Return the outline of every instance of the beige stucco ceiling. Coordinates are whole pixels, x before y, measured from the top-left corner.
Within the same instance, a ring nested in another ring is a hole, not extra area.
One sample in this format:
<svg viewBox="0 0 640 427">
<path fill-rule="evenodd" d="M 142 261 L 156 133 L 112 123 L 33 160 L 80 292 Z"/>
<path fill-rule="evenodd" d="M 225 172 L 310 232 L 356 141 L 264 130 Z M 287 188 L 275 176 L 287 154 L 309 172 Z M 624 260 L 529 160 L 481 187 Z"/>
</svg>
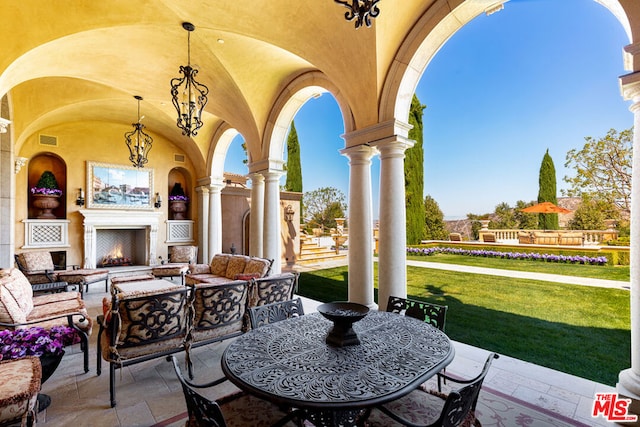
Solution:
<svg viewBox="0 0 640 427">
<path fill-rule="evenodd" d="M 365 128 L 381 121 L 381 97 L 390 96 L 394 104 L 394 92 L 383 93 L 384 86 L 402 79 L 404 71 L 420 51 L 433 53 L 460 26 L 498 0 L 384 0 L 379 3 L 381 11 L 372 28 L 356 28 L 344 19 L 345 8 L 331 0 L 271 0 L 263 2 L 231 0 L 112 0 L 108 1 L 78 0 L 41 1 L 25 0 L 18 2 L 2 2 L 0 8 L 3 24 L 0 28 L 3 50 L 0 60 L 0 96 L 9 95 L 13 136 L 16 152 L 25 140 L 46 127 L 77 121 L 99 121 L 130 125 L 136 118 L 135 94 L 144 97 L 141 107 L 148 130 L 184 147 L 199 169 L 206 163 L 212 141 L 220 126 L 234 128 L 244 136 L 254 157 L 270 152 L 264 148 L 266 131 L 273 127 L 274 105 L 281 101 L 290 84 L 307 73 L 321 73 L 340 97 L 339 104 L 351 116 L 344 120 L 355 128 Z M 169 82 L 187 62 L 187 33 L 180 25 L 187 20 L 197 27 L 191 36 L 191 63 L 199 67 L 198 79 L 209 87 L 210 93 L 204 119 L 205 126 L 195 138 L 184 138 L 175 124 L 175 113 L 170 99 Z M 421 46 L 427 35 L 439 33 L 429 50 Z M 420 61 L 419 69 L 428 58 Z"/>
</svg>

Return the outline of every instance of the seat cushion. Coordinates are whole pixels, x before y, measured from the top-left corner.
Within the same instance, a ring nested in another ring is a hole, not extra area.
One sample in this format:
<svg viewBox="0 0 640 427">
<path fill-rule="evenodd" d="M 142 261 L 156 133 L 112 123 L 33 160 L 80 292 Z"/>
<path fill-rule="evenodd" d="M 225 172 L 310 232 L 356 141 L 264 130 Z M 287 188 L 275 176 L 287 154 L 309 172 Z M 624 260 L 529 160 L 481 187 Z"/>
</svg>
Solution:
<svg viewBox="0 0 640 427">
<path fill-rule="evenodd" d="M 26 322 L 26 315 L 20 307 L 13 296 L 4 285 L 0 284 L 0 322 L 7 323 L 22 323 Z"/>
<path fill-rule="evenodd" d="M 226 273 L 229 260 L 231 256 L 227 254 L 216 254 L 212 259 L 211 264 L 210 273 L 219 276 L 226 276 Z"/>
<path fill-rule="evenodd" d="M 42 273 L 42 272 L 54 270 L 53 260 L 49 251 L 35 251 L 33 252 L 25 252 L 18 254 L 18 260 L 28 273 Z"/>
<path fill-rule="evenodd" d="M 184 263 L 183 264 L 175 263 L 172 263 L 154 267 L 152 268 L 152 274 L 157 277 L 166 277 L 179 276 L 186 273 L 188 270 L 188 264 Z"/>
<path fill-rule="evenodd" d="M 233 280 L 237 274 L 244 273 L 244 268 L 245 270 L 246 265 L 250 258 L 248 256 L 240 255 L 235 255 L 230 257 L 227 267 L 225 277 Z"/>
<path fill-rule="evenodd" d="M 261 258 L 251 257 L 247 262 L 244 269 L 243 274 L 258 274 L 257 278 L 258 277 L 263 277 L 266 275 L 271 263 L 269 260 Z"/>
<path fill-rule="evenodd" d="M 136 282 L 150 280 L 154 280 L 155 278 L 153 274 L 138 274 L 136 275 L 117 276 L 111 278 L 111 284 L 115 284 L 131 282 Z"/>
<path fill-rule="evenodd" d="M 58 277 L 60 281 L 65 281 L 71 284 L 81 284 L 79 283 L 87 284 L 94 283 L 100 281 L 107 280 L 109 272 L 105 270 L 89 269 L 78 269 L 76 270 L 70 270 L 62 271 L 58 273 Z"/>
<path fill-rule="evenodd" d="M 25 316 L 29 314 L 33 308 L 33 289 L 30 282 L 27 279 L 19 270 L 15 268 L 4 270 L 8 273 L 4 275 L 0 280 L 2 284 L 8 291 L 12 295 L 20 309 L 24 312 Z"/>
<path fill-rule="evenodd" d="M 197 246 L 174 246 L 170 248 L 169 261 L 171 263 L 195 263 L 197 256 Z"/>
<path fill-rule="evenodd" d="M 41 365 L 38 357 L 32 356 L 13 360 L 0 361 L 0 377 L 2 380 L 0 383 L 0 424 L 10 420 L 18 420 L 33 412 L 41 385 Z"/>
</svg>

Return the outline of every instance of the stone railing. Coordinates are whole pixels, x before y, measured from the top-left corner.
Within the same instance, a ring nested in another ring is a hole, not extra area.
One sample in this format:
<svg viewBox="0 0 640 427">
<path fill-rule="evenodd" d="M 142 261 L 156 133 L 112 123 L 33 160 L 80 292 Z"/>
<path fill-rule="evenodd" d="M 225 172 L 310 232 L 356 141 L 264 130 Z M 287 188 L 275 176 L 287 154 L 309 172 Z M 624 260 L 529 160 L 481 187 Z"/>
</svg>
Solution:
<svg viewBox="0 0 640 427">
<path fill-rule="evenodd" d="M 582 241 L 583 245 L 596 245 L 611 240 L 616 240 L 618 237 L 618 231 L 614 230 L 552 230 L 547 233 L 558 233 L 560 236 L 578 233 L 582 234 Z M 483 234 L 493 234 L 497 243 L 528 243 L 523 241 L 519 237 L 521 233 L 531 234 L 535 232 L 540 233 L 545 231 L 539 230 L 527 229 L 523 230 L 519 229 L 487 229 L 479 231 L 480 239 L 482 241 Z"/>
</svg>

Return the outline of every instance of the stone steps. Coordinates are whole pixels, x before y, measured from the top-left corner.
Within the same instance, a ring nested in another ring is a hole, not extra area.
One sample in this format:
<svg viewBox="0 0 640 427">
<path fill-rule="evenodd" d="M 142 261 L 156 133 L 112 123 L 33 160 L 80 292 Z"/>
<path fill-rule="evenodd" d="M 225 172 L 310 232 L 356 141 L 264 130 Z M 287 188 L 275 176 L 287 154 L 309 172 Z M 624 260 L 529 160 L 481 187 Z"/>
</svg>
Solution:
<svg viewBox="0 0 640 427">
<path fill-rule="evenodd" d="M 330 261 L 346 260 L 347 256 L 340 253 L 336 254 L 335 250 L 330 247 L 324 246 L 319 246 L 310 240 L 303 237 L 301 240 L 301 250 L 300 255 L 296 261 L 296 264 L 301 265 L 307 265 L 320 263 Z"/>
</svg>

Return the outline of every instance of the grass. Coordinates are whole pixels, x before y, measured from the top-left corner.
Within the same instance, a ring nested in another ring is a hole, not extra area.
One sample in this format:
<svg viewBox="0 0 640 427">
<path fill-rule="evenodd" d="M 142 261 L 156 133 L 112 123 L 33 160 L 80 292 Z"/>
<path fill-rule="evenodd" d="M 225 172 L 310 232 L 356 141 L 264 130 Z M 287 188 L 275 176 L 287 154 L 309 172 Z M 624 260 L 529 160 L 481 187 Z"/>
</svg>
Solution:
<svg viewBox="0 0 640 427">
<path fill-rule="evenodd" d="M 589 265 L 569 264 L 537 261 L 519 260 L 511 260 L 507 259 L 478 257 L 461 255 L 439 254 L 428 256 L 408 256 L 407 259 L 421 261 L 454 264 L 511 270 L 574 276 L 601 279 L 624 281 L 630 281 L 630 269 L 628 265 L 624 266 L 605 266 Z"/>
<path fill-rule="evenodd" d="M 625 290 L 558 284 L 540 281 L 407 267 L 408 295 L 412 298 L 448 305 L 446 332 L 449 337 L 458 341 L 605 384 L 614 386 L 620 371 L 630 367 L 630 343 L 629 292 Z M 323 302 L 347 299 L 347 267 L 301 273 L 299 294 Z M 377 297 L 377 278 L 374 283 Z"/>
</svg>

